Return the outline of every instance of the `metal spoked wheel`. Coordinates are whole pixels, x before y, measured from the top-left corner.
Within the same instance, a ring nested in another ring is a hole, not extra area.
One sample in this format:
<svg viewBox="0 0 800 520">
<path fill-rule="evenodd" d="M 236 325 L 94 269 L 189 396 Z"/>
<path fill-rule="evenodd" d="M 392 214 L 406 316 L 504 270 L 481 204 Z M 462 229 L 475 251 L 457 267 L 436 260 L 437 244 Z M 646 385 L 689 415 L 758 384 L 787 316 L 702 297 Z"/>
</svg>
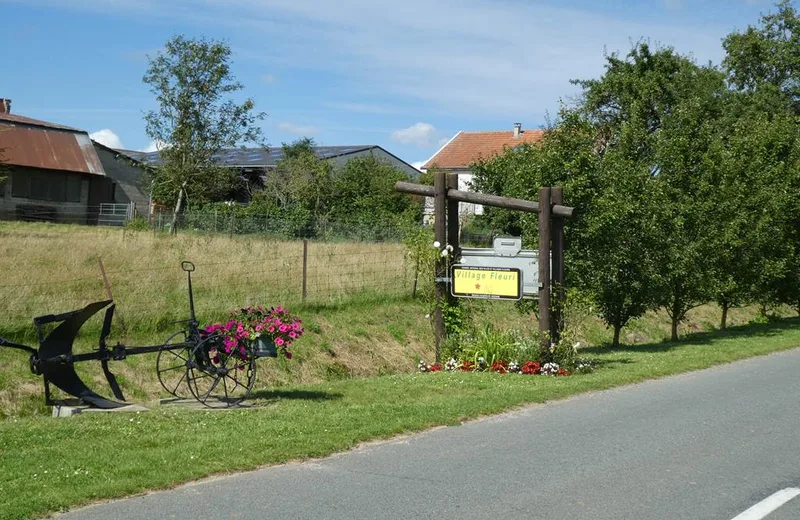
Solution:
<svg viewBox="0 0 800 520">
<path fill-rule="evenodd" d="M 184 398 L 188 396 L 184 384 L 187 380 L 187 367 L 192 351 L 192 347 L 188 342 L 190 335 L 188 330 L 183 330 L 172 335 L 166 340 L 159 350 L 156 365 L 158 379 L 165 391 L 178 398 Z"/>
<path fill-rule="evenodd" d="M 190 392 L 200 402 L 208 407 L 231 406 L 236 405 L 247 398 L 255 382 L 256 369 L 254 357 L 251 350 L 247 349 L 245 355 L 225 354 L 223 339 L 219 336 L 213 335 L 206 338 L 196 345 L 192 351 L 190 361 L 187 366 L 186 377 Z"/>
</svg>

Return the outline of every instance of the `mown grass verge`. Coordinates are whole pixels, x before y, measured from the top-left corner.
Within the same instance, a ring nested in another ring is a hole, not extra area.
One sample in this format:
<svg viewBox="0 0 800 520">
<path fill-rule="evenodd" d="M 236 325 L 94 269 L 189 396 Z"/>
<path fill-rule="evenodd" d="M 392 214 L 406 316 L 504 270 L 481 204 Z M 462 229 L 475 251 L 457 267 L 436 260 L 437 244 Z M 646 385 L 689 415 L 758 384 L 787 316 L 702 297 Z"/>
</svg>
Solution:
<svg viewBox="0 0 800 520">
<path fill-rule="evenodd" d="M 591 374 L 563 378 L 469 373 L 408 374 L 291 386 L 257 392 L 254 403 L 260 406 L 249 410 L 194 412 L 164 408 L 140 414 L 88 414 L 69 419 L 29 418 L 0 422 L 0 519 L 16 519 L 36 517 L 96 500 L 164 488 L 217 473 L 240 471 L 291 460 L 319 457 L 356 446 L 360 442 L 443 425 L 453 425 L 467 419 L 500 412 L 527 403 L 536 403 L 692 370 L 800 346 L 800 319 L 795 318 L 731 328 L 728 332 L 697 333 L 682 342 L 585 349 L 583 353 L 596 361 L 599 370 Z"/>
</svg>

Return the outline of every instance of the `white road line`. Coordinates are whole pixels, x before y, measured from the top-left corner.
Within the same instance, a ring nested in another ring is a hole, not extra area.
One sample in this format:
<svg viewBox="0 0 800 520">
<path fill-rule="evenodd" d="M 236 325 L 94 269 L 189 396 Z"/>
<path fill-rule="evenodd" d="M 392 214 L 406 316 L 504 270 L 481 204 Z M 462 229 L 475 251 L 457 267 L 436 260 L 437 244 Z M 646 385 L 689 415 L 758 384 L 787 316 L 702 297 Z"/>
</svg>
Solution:
<svg viewBox="0 0 800 520">
<path fill-rule="evenodd" d="M 800 488 L 787 488 L 777 492 L 756 504 L 731 520 L 761 520 L 774 511 L 800 494 Z"/>
</svg>

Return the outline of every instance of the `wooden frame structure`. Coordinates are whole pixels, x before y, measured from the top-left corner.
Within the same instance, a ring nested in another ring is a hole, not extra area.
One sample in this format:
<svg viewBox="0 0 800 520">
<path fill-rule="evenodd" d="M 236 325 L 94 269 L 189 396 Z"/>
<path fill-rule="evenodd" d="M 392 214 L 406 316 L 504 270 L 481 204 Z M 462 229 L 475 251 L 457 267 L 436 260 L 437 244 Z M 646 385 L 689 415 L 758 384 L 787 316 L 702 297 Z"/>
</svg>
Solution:
<svg viewBox="0 0 800 520">
<path fill-rule="evenodd" d="M 564 220 L 575 217 L 576 213 L 574 208 L 563 205 L 563 190 L 559 187 L 543 187 L 539 189 L 539 201 L 532 201 L 464 191 L 459 191 L 457 174 L 449 174 L 438 169 L 434 174 L 434 186 L 402 182 L 396 182 L 395 190 L 399 192 L 434 198 L 434 222 L 435 240 L 444 247 L 449 244 L 453 248 L 452 255 L 455 259 L 460 255 L 458 207 L 459 202 L 465 202 L 538 214 L 539 220 L 538 254 L 539 260 L 539 290 L 538 294 L 539 308 L 539 329 L 543 344 L 558 340 L 563 326 L 561 314 L 564 298 Z M 436 362 L 441 363 L 441 343 L 445 336 L 445 328 L 442 310 L 443 303 L 451 297 L 447 289 L 448 278 L 446 261 L 440 256 L 435 265 L 435 282 L 436 306 L 434 311 L 435 349 Z M 551 262 L 546 261 L 553 252 Z M 552 271 L 548 268 L 552 261 Z"/>
</svg>

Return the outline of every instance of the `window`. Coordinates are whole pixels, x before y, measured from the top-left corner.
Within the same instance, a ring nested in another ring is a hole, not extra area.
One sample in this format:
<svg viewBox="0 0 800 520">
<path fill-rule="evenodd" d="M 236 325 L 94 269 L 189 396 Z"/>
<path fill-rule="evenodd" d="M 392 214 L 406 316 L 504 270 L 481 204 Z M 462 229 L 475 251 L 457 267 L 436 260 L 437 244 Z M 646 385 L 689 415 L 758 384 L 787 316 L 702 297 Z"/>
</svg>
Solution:
<svg viewBox="0 0 800 520">
<path fill-rule="evenodd" d="M 61 172 L 52 172 L 31 170 L 15 171 L 12 176 L 12 197 L 57 202 L 81 202 L 82 179 L 80 175 Z"/>
</svg>

